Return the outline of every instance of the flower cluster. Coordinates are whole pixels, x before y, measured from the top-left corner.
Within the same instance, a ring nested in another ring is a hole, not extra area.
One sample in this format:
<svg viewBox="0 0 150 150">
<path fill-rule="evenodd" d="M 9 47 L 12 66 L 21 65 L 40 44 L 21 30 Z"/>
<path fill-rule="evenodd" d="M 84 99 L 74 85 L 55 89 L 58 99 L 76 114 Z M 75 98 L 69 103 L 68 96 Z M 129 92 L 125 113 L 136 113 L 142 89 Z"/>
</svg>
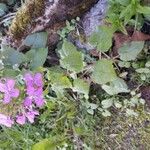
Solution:
<svg viewBox="0 0 150 150">
<path fill-rule="evenodd" d="M 11 79 L 4 79 L 4 82 L 0 82 L 0 91 L 3 95 L 3 99 L 2 101 L 3 105 L 9 105 L 13 99 L 19 99 L 20 95 L 25 95 L 25 97 L 23 97 L 23 101 L 20 108 L 16 114 L 15 117 L 5 115 L 0 113 L 0 125 L 4 125 L 8 127 L 11 127 L 14 123 L 15 122 L 21 125 L 25 124 L 28 120 L 31 123 L 33 123 L 36 115 L 39 115 L 39 113 L 37 110 L 37 108 L 41 107 L 44 105 L 43 90 L 43 80 L 42 75 L 41 73 L 37 73 L 34 75 L 28 73 L 24 75 L 25 86 L 25 90 L 24 88 L 25 93 L 21 94 L 21 90 L 20 92 L 19 89 L 15 88 L 15 80 Z"/>
<path fill-rule="evenodd" d="M 4 83 L 0 83 L 0 92 L 4 93 L 4 97 L 3 102 L 5 104 L 11 103 L 9 102 L 13 99 L 11 98 L 17 98 L 19 95 L 19 90 L 13 87 L 15 86 L 15 81 L 11 79 L 9 79 L 5 81 L 5 85 Z"/>
</svg>

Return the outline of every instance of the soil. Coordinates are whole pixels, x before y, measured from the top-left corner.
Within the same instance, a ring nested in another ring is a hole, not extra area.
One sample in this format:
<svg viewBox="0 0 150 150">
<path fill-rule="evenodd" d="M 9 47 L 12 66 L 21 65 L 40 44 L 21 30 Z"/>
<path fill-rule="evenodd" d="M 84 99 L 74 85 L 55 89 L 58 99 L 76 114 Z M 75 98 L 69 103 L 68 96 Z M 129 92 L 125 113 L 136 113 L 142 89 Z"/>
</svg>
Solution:
<svg viewBox="0 0 150 150">
<path fill-rule="evenodd" d="M 145 87 L 141 87 L 141 93 L 142 97 L 146 102 L 149 108 L 150 108 L 150 86 L 143 86 Z"/>
</svg>

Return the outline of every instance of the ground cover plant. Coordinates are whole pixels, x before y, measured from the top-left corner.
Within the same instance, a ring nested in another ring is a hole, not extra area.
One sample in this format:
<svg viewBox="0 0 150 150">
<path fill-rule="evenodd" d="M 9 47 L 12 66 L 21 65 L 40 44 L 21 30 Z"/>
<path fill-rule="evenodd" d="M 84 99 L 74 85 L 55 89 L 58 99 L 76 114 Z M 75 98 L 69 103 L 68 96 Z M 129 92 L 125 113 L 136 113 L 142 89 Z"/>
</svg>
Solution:
<svg viewBox="0 0 150 150">
<path fill-rule="evenodd" d="M 0 150 L 98 150 L 136 150 L 146 150 L 150 149 L 150 57 L 150 34 L 149 29 L 150 17 L 150 9 L 148 1 L 132 0 L 108 0 L 107 11 L 100 26 L 97 26 L 95 30 L 89 35 L 84 34 L 80 23 L 82 18 L 78 17 L 73 19 L 66 20 L 64 27 L 56 31 L 60 38 L 54 36 L 53 39 L 58 38 L 54 45 L 49 46 L 49 36 L 53 35 L 46 30 L 30 34 L 24 39 L 18 47 L 5 40 L 8 34 L 12 21 L 20 7 L 26 5 L 25 1 L 7 0 L 0 2 L 0 30 L 1 36 L 0 59 Z M 26 31 L 23 25 L 21 30 Z"/>
</svg>

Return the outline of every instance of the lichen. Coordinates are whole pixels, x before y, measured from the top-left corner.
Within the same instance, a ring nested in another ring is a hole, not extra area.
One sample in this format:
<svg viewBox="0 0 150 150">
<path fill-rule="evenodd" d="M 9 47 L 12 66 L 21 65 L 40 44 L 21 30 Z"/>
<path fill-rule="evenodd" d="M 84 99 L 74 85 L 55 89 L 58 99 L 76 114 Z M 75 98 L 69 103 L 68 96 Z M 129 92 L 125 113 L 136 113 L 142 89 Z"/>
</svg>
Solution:
<svg viewBox="0 0 150 150">
<path fill-rule="evenodd" d="M 46 0 L 26 0 L 26 2 L 18 11 L 10 27 L 8 36 L 7 37 L 5 41 L 11 46 L 16 48 L 21 46 L 23 39 L 31 33 L 32 33 L 44 30 L 49 28 L 51 31 L 56 26 L 60 25 L 60 29 L 62 27 L 61 24 L 67 20 L 70 20 L 77 17 L 77 16 L 81 17 L 84 14 L 89 11 L 91 7 L 99 1 L 100 0 L 56 0 L 52 1 Z"/>
<path fill-rule="evenodd" d="M 44 13 L 45 5 L 45 0 L 30 0 L 23 4 L 23 5 L 18 11 L 16 14 L 15 18 L 13 20 L 11 25 L 9 29 L 9 32 L 12 37 L 13 38 L 17 40 L 23 37 L 26 33 L 27 32 L 28 32 L 32 22 L 32 24 L 33 24 L 36 18 L 37 18 L 43 14 Z"/>
<path fill-rule="evenodd" d="M 84 31 L 86 35 L 86 36 L 90 36 L 96 29 L 98 26 L 102 24 L 102 21 L 105 16 L 107 8 L 107 0 L 99 0 L 90 10 L 89 12 L 84 15 L 82 22 Z"/>
</svg>

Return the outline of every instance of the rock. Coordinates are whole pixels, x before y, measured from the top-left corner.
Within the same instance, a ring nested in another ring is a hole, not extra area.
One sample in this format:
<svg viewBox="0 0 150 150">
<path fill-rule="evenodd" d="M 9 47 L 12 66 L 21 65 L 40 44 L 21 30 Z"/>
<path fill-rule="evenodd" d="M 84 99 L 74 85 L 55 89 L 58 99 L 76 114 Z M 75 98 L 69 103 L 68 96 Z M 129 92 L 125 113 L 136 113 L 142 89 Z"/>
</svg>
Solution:
<svg viewBox="0 0 150 150">
<path fill-rule="evenodd" d="M 86 13 L 83 17 L 82 22 L 84 31 L 87 37 L 88 36 L 90 35 L 96 30 L 97 26 L 101 25 L 104 22 L 102 22 L 105 16 L 107 8 L 107 0 L 99 0 L 90 10 L 90 11 Z"/>
<path fill-rule="evenodd" d="M 81 17 L 88 11 L 89 11 L 91 7 L 99 1 L 97 0 L 47 0 L 27 0 L 26 2 L 18 11 L 15 18 L 13 20 L 11 26 L 10 26 L 8 35 L 6 39 L 9 45 L 13 47 L 19 47 L 22 43 L 26 36 L 32 33 L 37 32 L 44 30 L 48 28 L 48 29 L 53 31 L 57 25 L 57 30 L 62 28 L 61 24 L 67 20 L 70 20 L 77 17 L 77 16 Z"/>
<path fill-rule="evenodd" d="M 97 27 L 103 24 L 103 20 L 105 17 L 105 16 L 107 9 L 107 0 L 100 0 L 86 13 L 85 14 L 81 19 L 81 23 L 82 29 L 85 35 L 85 39 L 88 38 L 92 33 L 96 31 Z M 86 43 L 86 39 L 85 42 L 81 42 L 81 40 L 75 39 L 71 39 L 71 40 L 78 48 L 83 49 L 87 51 L 95 49 L 94 48 L 94 47 L 88 43 Z"/>
</svg>

